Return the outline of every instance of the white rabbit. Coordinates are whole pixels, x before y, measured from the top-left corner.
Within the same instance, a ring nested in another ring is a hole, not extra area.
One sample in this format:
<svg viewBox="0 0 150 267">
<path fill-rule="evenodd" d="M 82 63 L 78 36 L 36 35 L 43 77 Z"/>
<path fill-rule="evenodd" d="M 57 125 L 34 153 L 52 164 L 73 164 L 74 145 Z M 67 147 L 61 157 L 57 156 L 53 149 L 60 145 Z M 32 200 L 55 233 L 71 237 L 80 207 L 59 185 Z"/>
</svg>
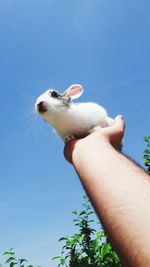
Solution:
<svg viewBox="0 0 150 267">
<path fill-rule="evenodd" d="M 60 93 L 52 89 L 47 90 L 45 93 L 38 97 L 35 105 L 35 109 L 42 117 L 46 121 L 53 127 L 61 138 L 66 142 L 72 139 L 85 137 L 97 128 L 101 128 L 109 126 L 113 123 L 113 119 L 108 116 L 106 110 L 98 104 L 90 102 L 84 103 L 73 103 L 72 100 L 80 97 L 83 92 L 82 86 L 78 84 L 72 84 L 64 93 Z"/>
</svg>

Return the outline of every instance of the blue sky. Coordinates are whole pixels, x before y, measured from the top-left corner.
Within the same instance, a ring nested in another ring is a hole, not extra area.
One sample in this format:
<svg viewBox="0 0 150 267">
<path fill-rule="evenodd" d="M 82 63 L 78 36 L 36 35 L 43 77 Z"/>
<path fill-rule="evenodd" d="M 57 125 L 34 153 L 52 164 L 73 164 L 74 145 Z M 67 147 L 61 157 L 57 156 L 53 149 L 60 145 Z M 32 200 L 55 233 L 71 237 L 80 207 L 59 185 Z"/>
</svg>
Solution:
<svg viewBox="0 0 150 267">
<path fill-rule="evenodd" d="M 16 0 L 0 0 L 0 112 L 1 120 L 0 143 L 1 150 L 0 161 L 1 165 L 0 196 L 0 211 L 1 217 L 0 238 L 0 254 L 11 247 L 15 249 L 18 257 L 25 257 L 34 265 L 57 267 L 55 262 L 50 263 L 50 258 L 58 254 L 60 248 L 56 241 L 60 236 L 70 234 L 74 231 L 71 211 L 80 207 L 82 202 L 83 190 L 78 178 L 73 169 L 63 158 L 63 143 L 40 118 L 35 118 L 33 111 L 36 98 L 49 87 L 64 91 L 70 84 L 79 83 L 86 89 L 80 101 L 92 101 L 100 103 L 108 110 L 110 116 L 114 117 L 118 114 L 123 114 L 126 121 L 126 132 L 124 142 L 124 151 L 141 163 L 144 146 L 142 137 L 150 134 L 149 125 L 150 83 L 150 2 L 145 0 L 108 1 L 96 0 L 37 0 L 24 1 Z"/>
</svg>

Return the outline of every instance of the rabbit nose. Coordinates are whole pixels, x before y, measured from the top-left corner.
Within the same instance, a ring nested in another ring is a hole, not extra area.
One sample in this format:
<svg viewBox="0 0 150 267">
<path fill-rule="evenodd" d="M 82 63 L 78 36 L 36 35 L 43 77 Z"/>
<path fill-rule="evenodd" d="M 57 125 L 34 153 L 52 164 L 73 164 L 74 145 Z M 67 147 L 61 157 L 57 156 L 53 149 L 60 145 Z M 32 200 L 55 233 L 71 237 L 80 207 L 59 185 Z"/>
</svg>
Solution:
<svg viewBox="0 0 150 267">
<path fill-rule="evenodd" d="M 44 101 L 42 101 L 37 104 L 37 109 L 39 113 L 43 113 L 47 111 L 47 109 Z"/>
</svg>

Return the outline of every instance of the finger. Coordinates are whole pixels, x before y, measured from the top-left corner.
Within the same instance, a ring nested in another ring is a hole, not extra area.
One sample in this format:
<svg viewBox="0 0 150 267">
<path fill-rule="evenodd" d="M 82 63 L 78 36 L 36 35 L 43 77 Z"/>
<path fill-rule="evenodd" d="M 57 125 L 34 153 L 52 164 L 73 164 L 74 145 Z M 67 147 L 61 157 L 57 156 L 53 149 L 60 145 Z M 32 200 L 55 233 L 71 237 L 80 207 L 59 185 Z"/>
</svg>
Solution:
<svg viewBox="0 0 150 267">
<path fill-rule="evenodd" d="M 107 131 L 107 135 L 112 145 L 118 149 L 121 150 L 121 145 L 124 134 L 125 128 L 125 124 L 124 119 L 122 115 L 118 115 L 115 119 L 113 124 L 112 126 L 107 128 L 108 129 Z"/>
<path fill-rule="evenodd" d="M 123 137 L 125 129 L 125 123 L 124 119 L 122 115 L 118 115 L 115 119 L 113 127 L 114 127 L 114 129 L 118 134 L 119 135 Z"/>
<path fill-rule="evenodd" d="M 114 120 L 113 124 L 109 127 L 105 128 L 105 129 L 109 135 L 113 135 L 116 134 L 121 136 L 121 134 L 123 138 L 125 127 L 125 123 L 124 119 L 122 115 L 118 115 Z"/>
</svg>

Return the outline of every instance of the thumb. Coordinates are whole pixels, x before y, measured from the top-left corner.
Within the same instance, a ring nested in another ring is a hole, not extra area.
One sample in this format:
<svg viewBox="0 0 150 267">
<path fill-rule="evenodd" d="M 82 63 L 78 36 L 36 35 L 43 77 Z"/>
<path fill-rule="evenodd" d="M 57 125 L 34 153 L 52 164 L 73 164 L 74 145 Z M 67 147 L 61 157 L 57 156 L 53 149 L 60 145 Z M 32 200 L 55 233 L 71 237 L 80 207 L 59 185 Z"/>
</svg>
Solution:
<svg viewBox="0 0 150 267">
<path fill-rule="evenodd" d="M 118 115 L 115 119 L 113 123 L 110 127 L 105 128 L 107 132 L 108 133 L 106 133 L 109 139 L 112 144 L 112 145 L 116 146 L 120 144 L 124 135 L 125 128 L 125 124 L 124 119 L 122 115 Z"/>
<path fill-rule="evenodd" d="M 124 119 L 122 115 L 118 115 L 115 119 L 113 124 L 112 125 L 113 130 L 117 131 L 115 132 L 120 132 L 120 134 L 124 134 L 125 127 L 125 123 Z"/>
</svg>

